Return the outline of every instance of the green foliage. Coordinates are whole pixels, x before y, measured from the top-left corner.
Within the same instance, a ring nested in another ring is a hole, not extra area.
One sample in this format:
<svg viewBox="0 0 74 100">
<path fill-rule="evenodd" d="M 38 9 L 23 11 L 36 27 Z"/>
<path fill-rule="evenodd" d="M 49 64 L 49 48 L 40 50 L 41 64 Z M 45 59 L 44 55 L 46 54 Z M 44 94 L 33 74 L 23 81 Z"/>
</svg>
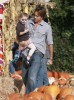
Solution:
<svg viewBox="0 0 74 100">
<path fill-rule="evenodd" d="M 54 0 L 52 1 L 56 2 L 56 7 L 53 9 L 49 8 L 49 19 L 51 23 L 53 31 L 54 41 L 54 61 L 53 68 L 56 70 L 71 72 L 73 72 L 74 70 L 74 1 L 72 0 Z"/>
</svg>

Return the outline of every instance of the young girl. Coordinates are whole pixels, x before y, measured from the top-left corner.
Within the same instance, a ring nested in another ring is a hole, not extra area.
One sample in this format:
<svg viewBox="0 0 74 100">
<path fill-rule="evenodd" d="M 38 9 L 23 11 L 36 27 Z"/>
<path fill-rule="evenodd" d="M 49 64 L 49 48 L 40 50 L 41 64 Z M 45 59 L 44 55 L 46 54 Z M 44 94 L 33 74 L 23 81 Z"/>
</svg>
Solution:
<svg viewBox="0 0 74 100">
<path fill-rule="evenodd" d="M 10 61 L 9 66 L 9 72 L 11 77 L 15 79 L 22 79 L 21 75 L 22 74 L 21 69 L 21 64 L 20 66 L 19 61 L 21 63 L 22 62 L 21 59 L 22 59 L 20 54 L 19 56 L 19 51 L 18 50 L 19 46 L 17 42 L 14 42 L 12 46 L 12 54 L 13 58 L 12 56 L 13 59 Z M 21 74 L 20 74 L 17 72 L 21 72 Z M 19 65 L 18 66 L 18 64 L 19 64 Z"/>
<path fill-rule="evenodd" d="M 25 63 L 29 64 L 30 63 L 30 59 L 36 49 L 36 48 L 29 37 L 29 31 L 27 27 L 26 23 L 28 19 L 28 14 L 26 13 L 21 13 L 19 17 L 19 22 L 17 23 L 16 30 L 17 39 L 19 44 L 19 50 L 20 52 L 26 48 L 28 47 L 30 49 L 28 54 L 27 57 L 27 62 Z"/>
</svg>

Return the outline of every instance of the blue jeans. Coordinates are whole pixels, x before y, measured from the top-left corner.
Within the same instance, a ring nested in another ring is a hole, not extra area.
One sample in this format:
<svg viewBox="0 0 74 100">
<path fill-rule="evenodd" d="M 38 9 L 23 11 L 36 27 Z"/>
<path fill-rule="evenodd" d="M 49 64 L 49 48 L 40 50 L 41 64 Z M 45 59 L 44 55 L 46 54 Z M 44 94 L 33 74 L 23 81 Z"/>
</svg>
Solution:
<svg viewBox="0 0 74 100">
<path fill-rule="evenodd" d="M 24 78 L 28 70 L 27 82 L 26 87 L 26 92 L 27 94 L 34 90 L 36 87 L 40 87 L 38 86 L 41 84 L 37 85 L 37 81 L 38 81 L 42 82 L 36 78 L 38 78 L 38 76 L 39 70 L 41 66 L 41 62 L 43 58 L 44 55 L 40 52 L 38 51 L 34 53 L 31 60 L 31 66 L 27 69 L 26 70 L 23 63 L 22 69 L 23 77 Z M 24 60 L 23 58 L 23 62 L 24 64 Z"/>
<path fill-rule="evenodd" d="M 44 85 L 48 85 L 49 83 L 47 73 L 47 65 L 46 67 L 47 60 L 45 56 L 44 56 L 41 62 L 41 66 L 38 73 L 37 83 L 37 87 Z"/>
<path fill-rule="evenodd" d="M 45 56 L 42 61 L 43 74 L 43 85 L 48 85 L 49 83 L 47 73 L 47 58 Z"/>
<path fill-rule="evenodd" d="M 15 72 L 15 67 L 16 65 L 11 61 L 9 65 L 9 72 L 12 74 L 16 73 Z"/>
<path fill-rule="evenodd" d="M 9 67 L 9 72 L 13 74 L 14 72 L 15 74 L 15 69 L 17 69 L 17 68 L 16 64 L 20 57 L 20 52 L 17 50 L 14 55 L 14 59 L 10 62 Z"/>
</svg>

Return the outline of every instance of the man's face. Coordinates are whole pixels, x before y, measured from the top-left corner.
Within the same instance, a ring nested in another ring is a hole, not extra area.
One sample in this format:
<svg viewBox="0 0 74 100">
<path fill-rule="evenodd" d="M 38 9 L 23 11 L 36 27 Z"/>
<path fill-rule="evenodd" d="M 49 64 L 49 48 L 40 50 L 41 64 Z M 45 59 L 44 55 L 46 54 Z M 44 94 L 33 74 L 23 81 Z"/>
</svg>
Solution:
<svg viewBox="0 0 74 100">
<path fill-rule="evenodd" d="M 42 21 L 42 17 L 39 15 L 37 11 L 34 13 L 34 22 L 37 23 L 41 22 Z"/>
<path fill-rule="evenodd" d="M 20 22 L 23 24 L 25 24 L 28 18 L 24 16 L 21 18 L 20 17 Z"/>
</svg>

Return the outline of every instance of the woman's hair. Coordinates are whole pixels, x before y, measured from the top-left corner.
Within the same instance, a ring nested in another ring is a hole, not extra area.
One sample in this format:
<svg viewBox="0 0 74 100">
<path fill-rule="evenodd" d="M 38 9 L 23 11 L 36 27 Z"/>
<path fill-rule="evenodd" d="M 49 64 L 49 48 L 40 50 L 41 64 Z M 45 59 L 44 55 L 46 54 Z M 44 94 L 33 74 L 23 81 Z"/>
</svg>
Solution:
<svg viewBox="0 0 74 100">
<path fill-rule="evenodd" d="M 30 16 L 26 13 L 22 12 L 21 14 L 20 12 L 19 18 L 21 18 L 25 16 L 25 17 L 29 17 Z"/>
<path fill-rule="evenodd" d="M 33 12 L 38 12 L 39 15 L 44 19 L 46 16 L 46 11 L 45 7 L 41 5 L 37 5 L 35 11 Z"/>
</svg>

